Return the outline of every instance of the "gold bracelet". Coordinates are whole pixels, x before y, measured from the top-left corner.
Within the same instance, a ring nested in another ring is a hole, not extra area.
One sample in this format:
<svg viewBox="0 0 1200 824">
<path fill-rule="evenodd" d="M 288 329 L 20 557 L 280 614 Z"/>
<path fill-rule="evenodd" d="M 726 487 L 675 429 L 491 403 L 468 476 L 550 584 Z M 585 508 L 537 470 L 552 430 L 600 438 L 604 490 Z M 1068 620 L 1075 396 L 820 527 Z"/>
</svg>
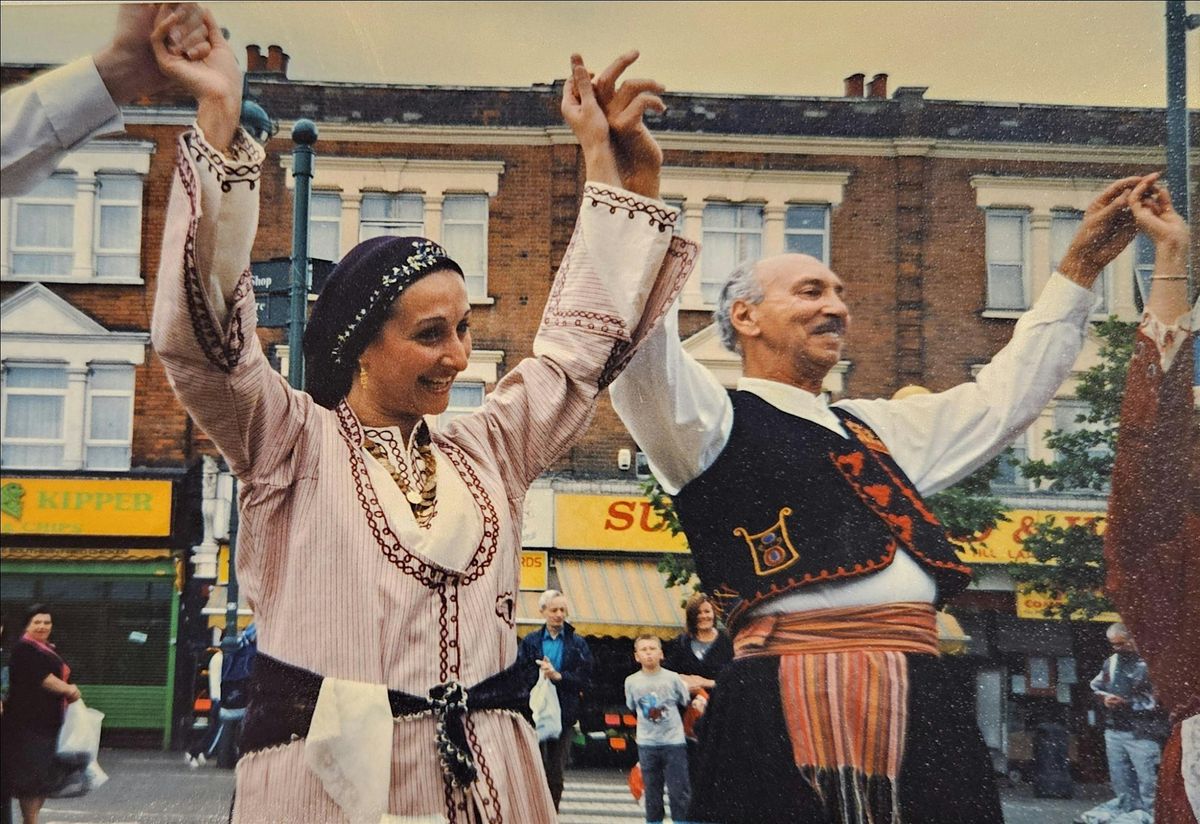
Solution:
<svg viewBox="0 0 1200 824">
<path fill-rule="evenodd" d="M 1170 280 L 1168 281 L 1179 280 L 1187 280 L 1188 276 L 1184 274 L 1177 275 L 1151 275 L 1151 281 Z"/>
</svg>

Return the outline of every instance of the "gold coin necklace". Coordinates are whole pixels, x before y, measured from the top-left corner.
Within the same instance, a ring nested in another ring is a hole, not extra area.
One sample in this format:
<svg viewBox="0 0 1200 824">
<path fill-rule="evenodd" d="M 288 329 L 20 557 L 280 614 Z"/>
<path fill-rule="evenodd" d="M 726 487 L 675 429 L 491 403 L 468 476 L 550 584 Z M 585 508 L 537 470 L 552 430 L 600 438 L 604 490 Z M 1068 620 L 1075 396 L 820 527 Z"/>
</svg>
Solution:
<svg viewBox="0 0 1200 824">
<path fill-rule="evenodd" d="M 389 430 L 368 430 L 369 434 L 364 433 L 363 447 L 385 468 L 409 504 L 418 525 L 423 528 L 428 528 L 436 511 L 436 460 L 433 454 L 429 432 L 425 423 L 421 421 L 414 439 L 414 448 L 402 451 L 395 436 Z M 394 453 L 398 461 L 393 462 L 388 452 Z M 415 477 L 410 477 L 410 466 Z"/>
</svg>

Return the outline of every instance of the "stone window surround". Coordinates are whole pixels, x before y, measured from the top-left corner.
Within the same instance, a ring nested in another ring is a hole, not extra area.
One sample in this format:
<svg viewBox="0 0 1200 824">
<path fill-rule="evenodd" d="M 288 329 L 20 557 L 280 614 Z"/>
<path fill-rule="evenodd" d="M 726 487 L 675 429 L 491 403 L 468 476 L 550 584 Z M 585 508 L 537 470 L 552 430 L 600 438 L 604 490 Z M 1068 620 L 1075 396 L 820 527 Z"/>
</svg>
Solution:
<svg viewBox="0 0 1200 824">
<path fill-rule="evenodd" d="M 660 189 L 663 199 L 683 202 L 683 235 L 700 243 L 703 238 L 703 212 L 707 202 L 762 203 L 764 214 L 762 252 L 764 257 L 785 252 L 785 218 L 788 205 L 826 205 L 831 211 L 842 203 L 845 188 L 852 175 L 847 171 L 773 170 L 663 166 Z M 681 305 L 682 309 L 711 310 L 713 305 L 704 301 L 701 292 L 701 266 L 697 265 L 682 292 Z"/>
<path fill-rule="evenodd" d="M 505 169 L 503 161 L 470 161 L 388 158 L 333 157 L 321 156 L 314 165 L 313 191 L 336 191 L 340 193 L 342 204 L 340 240 L 340 255 L 344 256 L 358 242 L 362 193 L 367 192 L 385 192 L 390 193 L 421 192 L 424 203 L 424 235 L 435 242 L 441 242 L 441 222 L 442 205 L 447 194 L 486 194 L 490 200 L 498 194 L 499 180 Z M 287 189 L 294 189 L 291 156 L 285 155 L 279 159 L 285 174 Z M 473 305 L 485 305 L 495 303 L 492 297 L 471 299 Z"/>
<path fill-rule="evenodd" d="M 56 172 L 71 172 L 75 177 L 76 191 L 73 237 L 74 257 L 71 275 L 12 275 L 9 259 L 9 228 L 11 224 L 13 201 L 19 202 L 20 198 L 0 199 L 0 280 L 23 282 L 45 282 L 144 285 L 143 277 L 95 278 L 95 242 L 99 212 L 97 175 L 112 174 L 136 174 L 144 180 L 149 171 L 150 159 L 156 148 L 153 142 L 138 140 L 119 140 L 115 141 L 92 141 L 86 148 L 68 153 L 58 165 Z"/>
</svg>

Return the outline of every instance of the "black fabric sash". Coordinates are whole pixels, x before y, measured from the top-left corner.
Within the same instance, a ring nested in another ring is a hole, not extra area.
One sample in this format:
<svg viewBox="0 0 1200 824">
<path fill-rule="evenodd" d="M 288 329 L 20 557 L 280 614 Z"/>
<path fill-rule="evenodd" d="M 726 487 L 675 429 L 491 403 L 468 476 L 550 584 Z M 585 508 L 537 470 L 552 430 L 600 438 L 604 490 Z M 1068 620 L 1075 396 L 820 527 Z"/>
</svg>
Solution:
<svg viewBox="0 0 1200 824">
<path fill-rule="evenodd" d="M 432 712 L 437 722 L 436 741 L 444 772 L 454 784 L 465 787 L 475 780 L 477 772 L 473 754 L 468 744 L 464 722 L 467 713 L 482 710 L 511 710 L 530 720 L 529 698 L 530 686 L 519 665 L 515 664 L 468 689 L 454 680 L 430 688 L 428 698 L 394 690 L 387 691 L 393 717 Z M 307 737 L 324 677 L 259 652 L 250 683 L 248 704 L 239 739 L 240 750 L 245 754 Z"/>
</svg>

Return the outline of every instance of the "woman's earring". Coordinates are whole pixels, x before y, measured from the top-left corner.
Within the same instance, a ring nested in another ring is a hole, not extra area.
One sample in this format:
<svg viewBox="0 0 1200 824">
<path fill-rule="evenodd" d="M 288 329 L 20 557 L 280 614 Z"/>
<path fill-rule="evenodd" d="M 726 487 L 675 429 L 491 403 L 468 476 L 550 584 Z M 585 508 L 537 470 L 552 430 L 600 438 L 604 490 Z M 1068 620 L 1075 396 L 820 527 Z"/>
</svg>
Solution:
<svg viewBox="0 0 1200 824">
<path fill-rule="evenodd" d="M 361 389 L 366 390 L 368 387 L 368 373 L 365 364 L 360 362 L 359 380 Z"/>
</svg>

